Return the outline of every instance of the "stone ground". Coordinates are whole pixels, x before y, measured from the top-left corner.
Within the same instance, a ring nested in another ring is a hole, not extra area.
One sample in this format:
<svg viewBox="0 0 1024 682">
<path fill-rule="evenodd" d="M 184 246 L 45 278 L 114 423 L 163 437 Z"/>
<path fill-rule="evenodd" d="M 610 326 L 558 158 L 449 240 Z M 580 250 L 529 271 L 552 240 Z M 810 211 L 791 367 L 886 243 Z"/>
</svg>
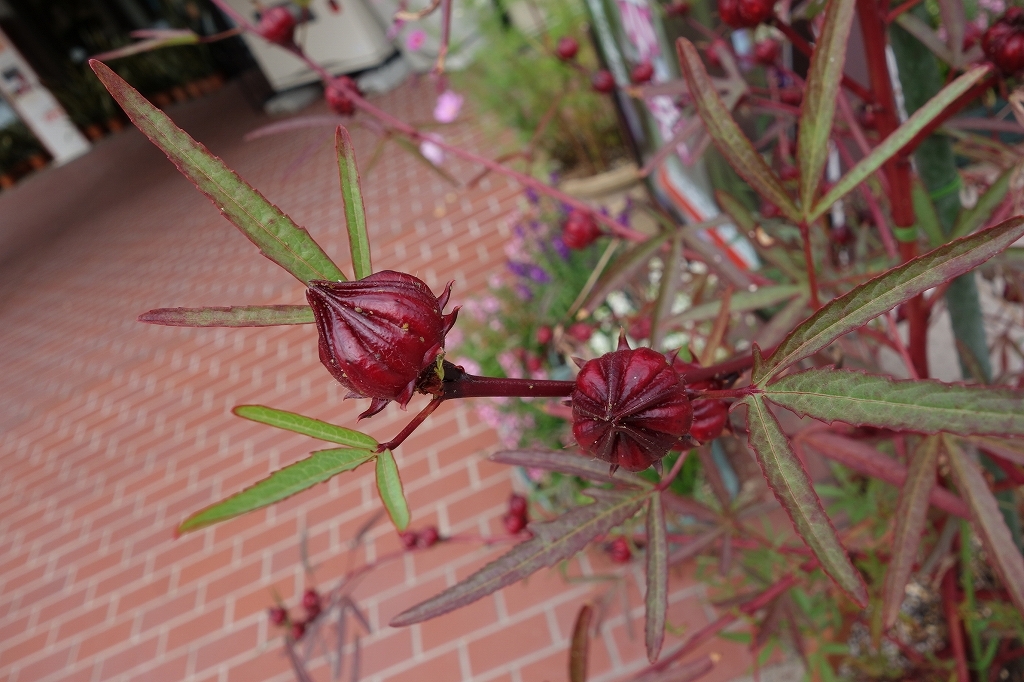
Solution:
<svg viewBox="0 0 1024 682">
<path fill-rule="evenodd" d="M 236 405 L 258 402 L 351 426 L 361 406 L 349 401 L 317 361 L 315 335 L 308 326 L 237 330 L 196 330 L 142 325 L 135 316 L 154 307 L 303 302 L 302 286 L 251 247 L 148 141 L 133 129 L 104 140 L 89 155 L 63 167 L 46 169 L 0 195 L 0 644 L 0 677 L 14 682 L 128 680 L 290 680 L 293 676 L 266 613 L 276 593 L 293 604 L 308 584 L 329 588 L 352 567 L 398 550 L 398 538 L 386 521 L 375 525 L 353 553 L 348 541 L 380 508 L 370 470 L 345 474 L 274 507 L 174 540 L 172 530 L 185 516 L 324 446 L 319 442 L 242 420 L 229 412 Z M 572 623 L 581 604 L 601 597 L 604 583 L 565 580 L 552 570 L 439 619 L 400 630 L 387 627 L 391 616 L 459 579 L 497 554 L 473 542 L 452 542 L 384 564 L 369 573 L 351 593 L 367 615 L 371 631 L 360 636 L 362 680 L 564 681 Z M 503 269 L 504 216 L 522 199 L 518 187 L 492 176 L 474 189 L 451 186 L 392 144 L 363 182 L 375 267 L 411 271 L 438 292 L 453 278 L 455 301 L 484 291 L 489 274 Z M 343 219 L 330 128 L 305 129 L 245 143 L 240 134 L 268 122 L 231 84 L 216 94 L 168 110 L 175 120 L 311 232 L 347 268 Z M 512 472 L 485 459 L 498 440 L 468 405 L 442 407 L 397 453 L 416 528 L 436 523 L 445 535 L 486 536 L 504 533 L 501 520 L 512 485 Z M 615 600 L 591 654 L 591 681 L 622 680 L 643 667 L 642 567 L 618 568 L 596 553 L 574 561 L 568 572 L 578 577 L 618 571 L 631 605 L 628 619 Z M 716 616 L 689 573 L 673 576 L 670 621 L 676 632 L 691 632 Z M 376 102 L 406 120 L 428 121 L 434 97 L 428 84 L 408 83 Z M 701 648 L 719 661 L 707 680 L 728 680 L 749 670 L 746 648 L 718 639 Z M 475 150 L 494 150 L 496 143 L 480 126 L 460 123 L 443 130 L 447 139 Z M 395 434 L 420 403 L 404 414 L 393 406 L 362 426 L 381 441 Z M 360 160 L 369 159 L 375 138 L 363 127 L 352 131 Z M 299 556 L 303 534 L 315 573 L 307 578 Z M 464 181 L 476 170 L 455 161 L 447 169 Z M 314 668 L 315 680 L 330 678 L 321 656 Z M 321 102 L 305 113 L 327 114 Z"/>
</svg>

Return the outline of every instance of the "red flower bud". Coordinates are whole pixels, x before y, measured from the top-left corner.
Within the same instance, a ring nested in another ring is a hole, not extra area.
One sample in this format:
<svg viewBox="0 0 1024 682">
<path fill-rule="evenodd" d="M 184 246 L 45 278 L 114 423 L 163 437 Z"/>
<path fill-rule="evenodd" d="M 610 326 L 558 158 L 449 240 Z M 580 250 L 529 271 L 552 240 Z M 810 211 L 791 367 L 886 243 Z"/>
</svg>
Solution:
<svg viewBox="0 0 1024 682">
<path fill-rule="evenodd" d="M 508 512 L 509 514 L 526 518 L 527 516 L 528 503 L 524 496 L 517 494 L 512 494 L 509 499 L 508 506 Z"/>
<path fill-rule="evenodd" d="M 611 464 L 613 472 L 619 465 L 631 471 L 641 471 L 660 460 L 688 433 L 693 417 L 693 411 L 680 377 L 662 354 L 648 348 L 630 349 L 622 335 L 617 350 L 584 364 L 576 379 L 576 385 L 571 397 L 573 416 L 573 436 L 585 452 Z"/>
<path fill-rule="evenodd" d="M 372 416 L 394 399 L 404 407 L 411 398 L 420 374 L 431 369 L 443 351 L 444 338 L 455 322 L 458 308 L 446 315 L 441 312 L 449 299 L 451 282 L 440 297 L 435 297 L 426 284 L 414 276 L 394 271 L 382 271 L 357 281 L 334 282 L 315 280 L 310 282 L 307 299 L 313 311 L 318 330 L 321 362 L 341 384 L 352 391 L 351 397 L 373 398 L 371 405 L 359 418 Z"/>
<path fill-rule="evenodd" d="M 753 28 L 772 16 L 774 9 L 774 0 L 718 0 L 718 8 L 720 16 L 724 23 L 734 28 Z"/>
<path fill-rule="evenodd" d="M 585 248 L 594 242 L 602 234 L 591 214 L 585 211 L 574 209 L 569 215 L 563 227 L 562 241 L 570 248 L 579 250 Z"/>
<path fill-rule="evenodd" d="M 690 430 L 690 436 L 702 443 L 712 440 L 721 434 L 728 420 L 729 405 L 726 401 L 715 399 L 702 399 L 690 401 L 693 411 L 693 420 Z M 700 364 L 696 362 L 685 362 L 677 358 L 673 363 L 674 369 L 681 375 L 689 370 L 700 368 Z M 687 384 L 688 389 L 715 389 L 721 387 L 718 383 L 711 381 L 701 381 Z"/>
<path fill-rule="evenodd" d="M 1012 75 L 1024 70 L 1024 9 L 1016 7 L 1010 7 L 1002 17 L 986 30 L 981 40 L 982 48 L 985 55 L 991 61 L 1006 75 Z"/>
<path fill-rule="evenodd" d="M 279 607 L 273 607 L 268 610 L 269 620 L 276 626 L 282 626 L 287 621 L 288 615 L 286 609 Z"/>
<path fill-rule="evenodd" d="M 404 549 L 414 549 L 418 543 L 418 533 L 412 530 L 402 531 L 399 535 Z"/>
<path fill-rule="evenodd" d="M 593 89 L 598 92 L 606 94 L 613 92 L 617 86 L 613 75 L 608 70 L 599 70 L 592 75 L 591 81 Z"/>
<path fill-rule="evenodd" d="M 570 37 L 561 37 L 558 42 L 555 49 L 555 53 L 558 58 L 564 61 L 572 60 L 577 54 L 579 49 L 579 45 L 577 41 Z"/>
<path fill-rule="evenodd" d="M 667 16 L 685 16 L 691 10 L 690 3 L 679 0 L 680 1 L 673 2 L 665 7 L 665 12 Z"/>
<path fill-rule="evenodd" d="M 537 329 L 536 334 L 536 340 L 539 345 L 546 345 L 553 339 L 553 333 L 550 327 L 546 326 L 542 326 Z"/>
<path fill-rule="evenodd" d="M 261 15 L 255 30 L 262 37 L 269 42 L 285 46 L 292 45 L 296 19 L 286 6 L 274 6 L 264 11 Z"/>
<path fill-rule="evenodd" d="M 507 514 L 502 518 L 507 532 L 512 535 L 518 534 L 520 532 L 526 527 L 527 521 L 525 517 L 512 514 Z"/>
<path fill-rule="evenodd" d="M 641 84 L 649 82 L 652 78 L 654 74 L 654 70 L 653 65 L 649 62 L 642 62 L 634 67 L 631 74 L 631 81 L 636 84 Z"/>
<path fill-rule="evenodd" d="M 291 633 L 292 638 L 297 641 L 301 639 L 304 635 L 306 630 L 306 624 L 301 621 L 297 621 L 292 624 Z"/>
<path fill-rule="evenodd" d="M 417 546 L 421 548 L 430 548 L 440 540 L 440 536 L 438 530 L 435 526 L 429 526 L 420 532 L 418 537 Z"/>
<path fill-rule="evenodd" d="M 321 602 L 321 598 L 317 590 L 310 588 L 305 591 L 302 600 L 302 604 L 310 620 L 315 619 L 320 613 L 322 604 Z"/>
<path fill-rule="evenodd" d="M 332 79 L 325 89 L 325 98 L 330 108 L 336 113 L 340 115 L 352 115 L 355 111 L 355 105 L 350 95 L 353 93 L 359 94 L 359 90 L 354 80 L 347 76 L 343 76 Z"/>
<path fill-rule="evenodd" d="M 720 38 L 716 38 L 711 41 L 706 50 L 706 56 L 709 66 L 717 68 L 722 67 L 721 57 L 718 55 L 721 50 L 729 51 L 729 47 L 727 43 Z"/>
<path fill-rule="evenodd" d="M 772 39 L 765 39 L 755 44 L 754 51 L 755 60 L 759 63 L 765 65 L 771 65 L 775 64 L 779 57 L 781 52 L 781 47 L 779 43 Z"/>
<path fill-rule="evenodd" d="M 631 551 L 628 543 L 624 537 L 618 537 L 609 544 L 608 549 L 610 557 L 613 562 L 622 564 L 627 563 L 631 560 Z"/>
<path fill-rule="evenodd" d="M 591 337 L 593 333 L 593 330 L 591 326 L 583 322 L 576 322 L 569 326 L 567 330 L 568 335 L 580 343 L 586 343 Z"/>
</svg>

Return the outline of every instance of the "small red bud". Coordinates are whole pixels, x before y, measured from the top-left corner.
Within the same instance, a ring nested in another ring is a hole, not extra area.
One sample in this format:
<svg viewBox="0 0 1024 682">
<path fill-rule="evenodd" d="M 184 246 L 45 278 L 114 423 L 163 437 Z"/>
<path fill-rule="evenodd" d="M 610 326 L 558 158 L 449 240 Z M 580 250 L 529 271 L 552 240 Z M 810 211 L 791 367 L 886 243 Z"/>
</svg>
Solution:
<svg viewBox="0 0 1024 682">
<path fill-rule="evenodd" d="M 871 130 L 877 129 L 878 121 L 877 113 L 874 106 L 870 105 L 865 105 L 858 113 L 858 122 L 864 129 Z"/>
<path fill-rule="evenodd" d="M 584 452 L 610 463 L 614 467 L 621 466 L 631 471 L 642 471 L 663 458 L 688 432 L 693 419 L 693 410 L 680 377 L 662 354 L 648 348 L 630 349 L 622 335 L 617 350 L 584 364 L 577 376 L 571 399 L 573 416 L 573 435 Z"/>
<path fill-rule="evenodd" d="M 536 340 L 539 345 L 545 345 L 551 342 L 553 335 L 552 329 L 547 326 L 540 326 L 536 332 Z"/>
<path fill-rule="evenodd" d="M 602 234 L 593 217 L 589 212 L 574 209 L 567 218 L 563 228 L 562 241 L 571 249 L 584 249 L 592 243 Z"/>
<path fill-rule="evenodd" d="M 417 543 L 417 546 L 421 548 L 428 548 L 433 546 L 440 540 L 440 536 L 438 530 L 435 526 L 429 526 L 420 531 Z"/>
<path fill-rule="evenodd" d="M 527 500 L 524 496 L 517 494 L 512 494 L 509 499 L 508 506 L 508 514 L 526 518 L 527 516 L 528 504 Z"/>
<path fill-rule="evenodd" d="M 723 400 L 711 399 L 691 400 L 691 405 L 693 409 L 693 421 L 690 428 L 690 435 L 699 442 L 704 443 L 718 437 L 722 432 L 728 420 L 729 405 Z M 674 369 L 681 375 L 690 370 L 699 368 L 700 364 L 696 362 L 685 362 L 677 358 L 673 363 Z M 720 386 L 712 381 L 701 381 L 687 384 L 688 389 L 714 389 Z"/>
<path fill-rule="evenodd" d="M 306 630 L 306 623 L 301 621 L 297 621 L 292 623 L 291 631 L 291 635 L 293 639 L 297 641 L 301 639 L 304 635 Z"/>
<path fill-rule="evenodd" d="M 281 626 L 285 624 L 288 618 L 287 612 L 284 608 L 278 607 L 273 607 L 268 610 L 269 620 L 276 626 Z"/>
<path fill-rule="evenodd" d="M 527 520 L 521 516 L 511 514 L 507 514 L 502 518 L 507 532 L 512 535 L 515 535 L 521 532 L 527 525 Z"/>
<path fill-rule="evenodd" d="M 631 81 L 636 84 L 641 84 L 649 82 L 654 77 L 654 66 L 649 62 L 642 62 L 634 67 L 631 73 Z"/>
<path fill-rule="evenodd" d="M 755 27 L 771 17 L 774 11 L 774 0 L 718 0 L 718 6 L 719 14 L 724 23 L 733 28 L 751 28 Z"/>
<path fill-rule="evenodd" d="M 1012 7 L 1005 12 L 1003 16 L 987 29 L 981 39 L 982 48 L 986 57 L 993 62 L 1000 71 L 1007 75 L 1013 75 L 1024 70 L 1024 8 Z"/>
<path fill-rule="evenodd" d="M 307 299 L 313 311 L 318 330 L 321 362 L 341 384 L 352 391 L 352 397 L 372 397 L 373 403 L 359 418 L 375 415 L 392 399 L 404 407 L 411 398 L 420 374 L 431 370 L 443 349 L 445 336 L 454 324 L 458 308 L 445 316 L 442 311 L 450 295 L 450 283 L 441 297 L 435 297 L 425 283 L 410 274 L 382 270 L 357 281 L 334 282 L 319 280 L 310 281 L 307 291 Z"/>
<path fill-rule="evenodd" d="M 255 29 L 258 34 L 269 42 L 286 46 L 292 44 L 296 22 L 295 18 L 286 6 L 278 6 L 270 7 L 262 13 Z"/>
<path fill-rule="evenodd" d="M 683 1 L 675 1 L 665 7 L 665 12 L 667 16 L 685 16 L 691 10 L 690 3 Z"/>
<path fill-rule="evenodd" d="M 305 591 L 302 600 L 302 604 L 310 620 L 315 619 L 320 612 L 322 606 L 321 597 L 316 589 L 310 588 Z"/>
<path fill-rule="evenodd" d="M 631 551 L 628 543 L 625 538 L 619 537 L 612 541 L 608 546 L 608 550 L 611 560 L 615 563 L 623 564 L 628 563 L 631 559 Z"/>
<path fill-rule="evenodd" d="M 355 105 L 351 97 L 351 93 L 360 94 L 356 82 L 351 78 L 347 76 L 341 76 L 331 80 L 325 90 L 325 98 L 330 108 L 336 113 L 340 115 L 352 115 L 355 111 Z"/>
<path fill-rule="evenodd" d="M 773 203 L 766 200 L 762 200 L 759 211 L 762 216 L 767 219 L 773 219 L 779 217 L 781 214 L 781 210 Z"/>
<path fill-rule="evenodd" d="M 759 63 L 767 66 L 774 65 L 778 59 L 781 53 L 781 47 L 777 40 L 769 39 L 765 39 L 755 44 L 754 51 L 755 60 Z"/>
<path fill-rule="evenodd" d="M 526 369 L 532 374 L 541 370 L 543 366 L 543 360 L 538 355 L 531 354 L 526 357 Z"/>
<path fill-rule="evenodd" d="M 617 86 L 613 75 L 608 70 L 599 70 L 592 75 L 591 82 L 593 89 L 598 92 L 606 94 L 613 92 Z"/>
<path fill-rule="evenodd" d="M 555 49 L 555 53 L 558 58 L 564 61 L 569 61 L 575 58 L 579 49 L 579 45 L 577 41 L 570 37 L 566 36 L 559 39 Z"/>
<path fill-rule="evenodd" d="M 400 533 L 399 536 L 403 546 L 406 549 L 412 549 L 418 546 L 418 534 L 414 531 L 408 530 Z"/>
<path fill-rule="evenodd" d="M 593 333 L 593 328 L 589 325 L 583 322 L 576 322 L 569 326 L 567 330 L 568 335 L 580 343 L 586 343 L 591 337 Z"/>
</svg>

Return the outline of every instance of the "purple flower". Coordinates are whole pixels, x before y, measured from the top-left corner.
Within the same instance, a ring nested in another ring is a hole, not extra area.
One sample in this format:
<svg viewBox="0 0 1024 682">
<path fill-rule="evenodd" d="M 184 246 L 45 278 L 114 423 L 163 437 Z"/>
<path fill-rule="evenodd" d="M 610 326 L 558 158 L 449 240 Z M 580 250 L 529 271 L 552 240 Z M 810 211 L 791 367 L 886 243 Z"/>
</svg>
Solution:
<svg viewBox="0 0 1024 682">
<path fill-rule="evenodd" d="M 530 264 L 509 260 L 506 265 L 510 271 L 517 276 L 526 278 L 530 276 Z"/>
<path fill-rule="evenodd" d="M 530 203 L 535 205 L 539 203 L 539 196 L 535 190 L 531 187 L 527 187 L 524 191 L 525 196 Z"/>
<path fill-rule="evenodd" d="M 405 39 L 406 48 L 410 51 L 415 52 L 420 50 L 425 42 L 427 37 L 427 36 L 424 30 L 416 28 L 408 33 Z"/>
<path fill-rule="evenodd" d="M 551 244 L 556 253 L 564 260 L 568 260 L 571 253 L 569 247 L 564 242 L 560 236 L 554 236 L 551 241 Z"/>
<path fill-rule="evenodd" d="M 531 265 L 528 269 L 528 277 L 533 281 L 539 283 L 545 283 L 551 281 L 550 275 L 541 267 L 537 265 Z"/>
<path fill-rule="evenodd" d="M 456 120 L 458 116 L 464 100 L 463 96 L 460 95 L 451 90 L 445 90 L 438 98 L 433 114 L 436 121 L 443 123 L 450 123 Z"/>
<path fill-rule="evenodd" d="M 533 293 L 529 287 L 524 284 L 519 283 L 514 288 L 516 293 L 519 298 L 524 301 L 528 301 L 532 299 Z"/>
</svg>

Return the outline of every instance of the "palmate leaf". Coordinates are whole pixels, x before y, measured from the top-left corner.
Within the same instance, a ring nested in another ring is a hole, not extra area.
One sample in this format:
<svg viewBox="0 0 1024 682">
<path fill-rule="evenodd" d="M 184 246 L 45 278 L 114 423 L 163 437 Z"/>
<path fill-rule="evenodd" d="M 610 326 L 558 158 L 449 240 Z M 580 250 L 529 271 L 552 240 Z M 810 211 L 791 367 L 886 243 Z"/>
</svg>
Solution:
<svg viewBox="0 0 1024 682">
<path fill-rule="evenodd" d="M 799 222 L 801 214 L 778 178 L 751 142 L 744 134 L 719 96 L 694 45 L 683 37 L 677 41 L 677 52 L 681 68 L 698 112 L 716 146 L 737 173 L 745 180 L 763 197 L 775 205 L 792 221 Z"/>
<path fill-rule="evenodd" d="M 257 246 L 265 256 L 279 265 L 305 284 L 314 279 L 343 280 L 344 275 L 306 231 L 244 181 L 218 158 L 174 124 L 165 114 L 150 103 L 115 73 L 99 61 L 91 60 L 90 64 L 100 80 L 138 128 L 158 147 L 162 150 L 181 172 L 220 209 L 223 215 Z"/>
<path fill-rule="evenodd" d="M 528 525 L 535 537 L 516 546 L 507 553 L 462 581 L 439 594 L 405 611 L 391 620 L 390 625 L 396 627 L 411 625 L 455 610 L 527 577 L 542 568 L 551 566 L 576 554 L 592 540 L 624 522 L 642 508 L 649 495 L 645 492 L 600 491 L 599 500 L 592 504 L 573 508 L 555 520 L 542 523 L 536 522 Z"/>
<path fill-rule="evenodd" d="M 346 128 L 338 125 L 335 138 L 342 196 L 355 279 L 361 279 L 372 274 L 370 247 L 367 231 L 364 205 L 361 192 L 359 171 L 356 162 L 355 153 L 351 138 Z"/>
<path fill-rule="evenodd" d="M 802 415 L 830 423 L 836 420 L 855 425 L 867 425 L 932 434 L 944 431 L 964 435 L 1024 435 L 1024 393 L 988 387 L 948 384 L 933 380 L 896 380 L 886 376 L 823 368 L 813 369 L 783 377 L 768 386 L 762 395 L 772 402 Z"/>
<path fill-rule="evenodd" d="M 848 557 L 814 489 L 808 474 L 792 449 L 778 422 L 760 395 L 749 395 L 742 401 L 747 407 L 747 424 L 749 439 L 768 484 L 791 519 L 798 533 L 816 556 L 827 574 L 855 601 L 863 607 L 868 606 L 868 595 L 863 579 Z"/>
<path fill-rule="evenodd" d="M 275 503 L 325 481 L 342 472 L 349 471 L 374 458 L 374 451 L 367 449 L 337 448 L 313 452 L 310 457 L 294 463 L 279 470 L 252 486 L 220 502 L 206 508 L 188 517 L 177 529 L 178 533 L 190 532 Z"/>
<path fill-rule="evenodd" d="M 646 557 L 646 593 L 645 597 L 646 609 L 645 631 L 646 653 L 650 663 L 656 661 L 661 650 L 664 639 L 668 599 L 668 549 L 664 511 L 660 493 L 656 493 L 651 496 L 648 508 L 646 523 L 647 538 Z"/>
<path fill-rule="evenodd" d="M 823 349 L 840 336 L 861 327 L 875 317 L 927 290 L 971 270 L 1008 247 L 1024 234 L 1024 217 L 1015 217 L 991 228 L 945 245 L 886 272 L 832 301 L 794 329 L 769 357 L 754 365 L 752 382 L 762 387 L 773 376 L 786 367 Z"/>
<path fill-rule="evenodd" d="M 952 477 L 971 510 L 974 525 L 980 536 L 989 557 L 989 564 L 994 567 L 1017 609 L 1024 612 L 1024 560 L 1002 515 L 997 499 L 990 489 L 978 464 L 963 450 L 955 439 L 945 435 L 941 438 L 949 460 Z"/>
<path fill-rule="evenodd" d="M 312 324 L 314 319 L 311 307 L 304 305 L 270 305 L 266 306 L 247 306 L 184 308 L 164 308 L 151 310 L 139 316 L 138 320 L 145 323 L 169 326 L 202 327 L 253 327 L 283 325 Z"/>
<path fill-rule="evenodd" d="M 377 441 L 366 434 L 294 413 L 259 405 L 244 405 L 235 407 L 233 411 L 237 416 L 322 440 L 356 448 L 374 450 L 378 445 Z"/>
<path fill-rule="evenodd" d="M 810 62 L 798 129 L 797 152 L 800 176 L 800 202 L 805 215 L 810 210 L 827 160 L 837 97 L 843 74 L 848 41 L 854 14 L 855 0 L 831 0 L 826 9 L 823 25 Z"/>
<path fill-rule="evenodd" d="M 992 70 L 991 65 L 980 65 L 972 68 L 960 76 L 940 91 L 919 109 L 843 176 L 814 206 L 807 216 L 807 222 L 813 222 L 822 216 L 837 201 L 853 190 L 899 152 L 947 108 L 965 93 L 991 74 Z"/>
<path fill-rule="evenodd" d="M 923 440 L 914 451 L 905 482 L 901 489 L 898 506 L 894 516 L 895 526 L 891 557 L 886 574 L 883 596 L 883 622 L 886 630 L 894 625 L 904 598 L 906 585 L 916 560 L 927 518 L 930 494 L 935 485 L 935 474 L 941 442 L 939 437 L 933 436 Z"/>
<path fill-rule="evenodd" d="M 400 531 L 407 529 L 410 519 L 410 514 L 404 493 L 396 462 L 391 450 L 385 450 L 377 456 L 376 469 L 376 481 L 379 494 L 395 528 Z"/>
</svg>

